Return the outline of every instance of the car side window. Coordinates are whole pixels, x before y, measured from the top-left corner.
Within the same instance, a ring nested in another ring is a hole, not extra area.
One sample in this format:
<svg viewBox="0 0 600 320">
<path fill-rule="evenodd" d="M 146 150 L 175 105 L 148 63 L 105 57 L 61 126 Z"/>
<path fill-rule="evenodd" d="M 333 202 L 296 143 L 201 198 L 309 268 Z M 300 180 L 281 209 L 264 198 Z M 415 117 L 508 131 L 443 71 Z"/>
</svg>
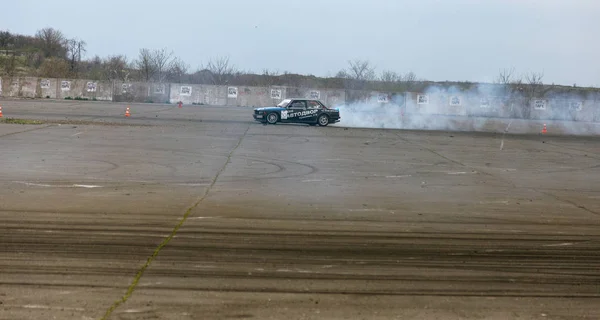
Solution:
<svg viewBox="0 0 600 320">
<path fill-rule="evenodd" d="M 308 109 L 317 109 L 321 108 L 321 106 L 319 102 L 318 101 L 310 100 L 312 101 L 308 101 Z"/>
<path fill-rule="evenodd" d="M 306 103 L 303 101 L 294 101 L 290 106 L 291 108 L 298 109 L 306 109 Z"/>
</svg>

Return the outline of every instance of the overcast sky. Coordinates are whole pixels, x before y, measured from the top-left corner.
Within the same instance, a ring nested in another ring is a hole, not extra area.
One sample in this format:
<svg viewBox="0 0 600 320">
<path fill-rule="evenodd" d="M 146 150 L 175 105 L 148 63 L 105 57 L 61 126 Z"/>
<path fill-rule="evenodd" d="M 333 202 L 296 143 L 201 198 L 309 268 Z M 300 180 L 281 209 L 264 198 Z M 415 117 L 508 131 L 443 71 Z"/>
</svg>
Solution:
<svg viewBox="0 0 600 320">
<path fill-rule="evenodd" d="M 594 0 L 374 0 L 362 1 L 340 0 L 240 0 L 219 1 L 147 0 L 50 1 L 33 0 L 0 1 L 0 29 L 33 35 L 37 29 L 50 26 L 61 30 L 69 37 L 81 38 L 88 43 L 87 57 L 124 54 L 131 59 L 135 58 L 140 48 L 168 48 L 196 69 L 214 56 L 228 56 L 238 68 L 258 72 L 267 69 L 323 76 L 332 75 L 346 66 L 349 59 L 368 59 L 378 70 L 393 70 L 402 73 L 412 71 L 420 78 L 432 80 L 493 81 L 501 68 L 515 68 L 519 73 L 544 72 L 544 82 L 579 86 L 600 86 L 600 1 Z"/>
</svg>

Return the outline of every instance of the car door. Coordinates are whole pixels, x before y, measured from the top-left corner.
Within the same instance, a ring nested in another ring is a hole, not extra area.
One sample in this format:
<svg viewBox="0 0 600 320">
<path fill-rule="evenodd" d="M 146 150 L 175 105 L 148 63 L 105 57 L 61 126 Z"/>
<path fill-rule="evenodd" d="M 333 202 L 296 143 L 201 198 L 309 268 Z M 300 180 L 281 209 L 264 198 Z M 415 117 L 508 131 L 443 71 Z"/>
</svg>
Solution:
<svg viewBox="0 0 600 320">
<path fill-rule="evenodd" d="M 303 121 L 302 117 L 306 110 L 306 101 L 302 100 L 294 100 L 288 105 L 287 110 L 287 121 L 285 122 L 293 122 L 291 123 L 303 122 Z"/>
<path fill-rule="evenodd" d="M 312 123 L 316 123 L 317 119 L 321 112 L 320 112 L 323 107 L 317 100 L 308 100 L 307 103 L 307 112 L 308 110 L 306 117 L 304 118 L 304 122 Z"/>
</svg>

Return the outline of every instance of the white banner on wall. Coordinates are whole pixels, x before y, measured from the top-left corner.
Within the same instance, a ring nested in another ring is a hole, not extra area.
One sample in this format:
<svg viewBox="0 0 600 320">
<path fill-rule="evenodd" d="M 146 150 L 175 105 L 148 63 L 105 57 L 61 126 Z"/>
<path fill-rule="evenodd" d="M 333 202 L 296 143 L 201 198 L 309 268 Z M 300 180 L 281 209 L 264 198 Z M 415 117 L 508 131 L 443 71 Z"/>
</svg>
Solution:
<svg viewBox="0 0 600 320">
<path fill-rule="evenodd" d="M 188 86 L 181 86 L 180 90 L 180 94 L 184 96 L 191 96 L 192 91 L 192 87 Z"/>
<path fill-rule="evenodd" d="M 451 96 L 449 99 L 449 105 L 452 106 L 460 106 L 462 104 L 461 97 L 459 96 Z"/>
<path fill-rule="evenodd" d="M 583 102 L 581 101 L 571 101 L 569 105 L 570 109 L 577 111 L 581 111 L 583 107 Z"/>
<path fill-rule="evenodd" d="M 236 87 L 228 87 L 228 98 L 231 98 L 236 99 L 238 95 L 238 88 Z"/>
<path fill-rule="evenodd" d="M 280 89 L 272 89 L 271 92 L 271 98 L 274 99 L 281 99 L 282 95 L 282 90 Z"/>
<path fill-rule="evenodd" d="M 546 101 L 544 100 L 539 99 L 534 101 L 534 109 L 539 110 L 545 110 L 546 108 Z"/>
<path fill-rule="evenodd" d="M 418 95 L 417 98 L 417 104 L 421 105 L 428 104 L 429 104 L 429 96 L 427 95 Z"/>
<path fill-rule="evenodd" d="M 70 81 L 61 81 L 61 90 L 64 91 L 70 91 L 71 83 Z"/>
<path fill-rule="evenodd" d="M 87 82 L 87 91 L 90 92 L 96 92 L 97 90 L 97 83 L 95 82 Z"/>
<path fill-rule="evenodd" d="M 316 100 L 320 99 L 320 91 L 315 90 L 311 90 L 313 91 L 310 91 L 310 99 L 314 99 Z"/>
<path fill-rule="evenodd" d="M 40 82 L 40 88 L 43 89 L 49 89 L 50 87 L 50 80 L 48 79 L 42 79 Z"/>
<path fill-rule="evenodd" d="M 379 94 L 377 98 L 378 103 L 387 103 L 389 102 L 388 95 L 386 94 Z"/>
<path fill-rule="evenodd" d="M 485 109 L 492 107 L 491 106 L 490 102 L 488 98 L 481 98 L 480 103 L 480 108 L 484 108 Z"/>
</svg>

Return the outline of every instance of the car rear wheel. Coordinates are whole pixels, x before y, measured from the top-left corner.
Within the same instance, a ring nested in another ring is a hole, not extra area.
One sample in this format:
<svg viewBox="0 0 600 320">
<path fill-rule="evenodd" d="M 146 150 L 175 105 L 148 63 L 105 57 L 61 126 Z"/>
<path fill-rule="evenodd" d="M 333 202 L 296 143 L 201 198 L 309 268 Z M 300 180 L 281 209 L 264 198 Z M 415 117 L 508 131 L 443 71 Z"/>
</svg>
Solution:
<svg viewBox="0 0 600 320">
<path fill-rule="evenodd" d="M 269 113 L 267 116 L 267 122 L 270 124 L 275 124 L 278 120 L 279 117 L 278 117 L 277 113 Z"/>
<path fill-rule="evenodd" d="M 323 114 L 324 115 L 320 115 L 318 119 L 318 124 L 321 126 L 327 126 L 329 123 L 329 118 L 328 116 Z"/>
</svg>

